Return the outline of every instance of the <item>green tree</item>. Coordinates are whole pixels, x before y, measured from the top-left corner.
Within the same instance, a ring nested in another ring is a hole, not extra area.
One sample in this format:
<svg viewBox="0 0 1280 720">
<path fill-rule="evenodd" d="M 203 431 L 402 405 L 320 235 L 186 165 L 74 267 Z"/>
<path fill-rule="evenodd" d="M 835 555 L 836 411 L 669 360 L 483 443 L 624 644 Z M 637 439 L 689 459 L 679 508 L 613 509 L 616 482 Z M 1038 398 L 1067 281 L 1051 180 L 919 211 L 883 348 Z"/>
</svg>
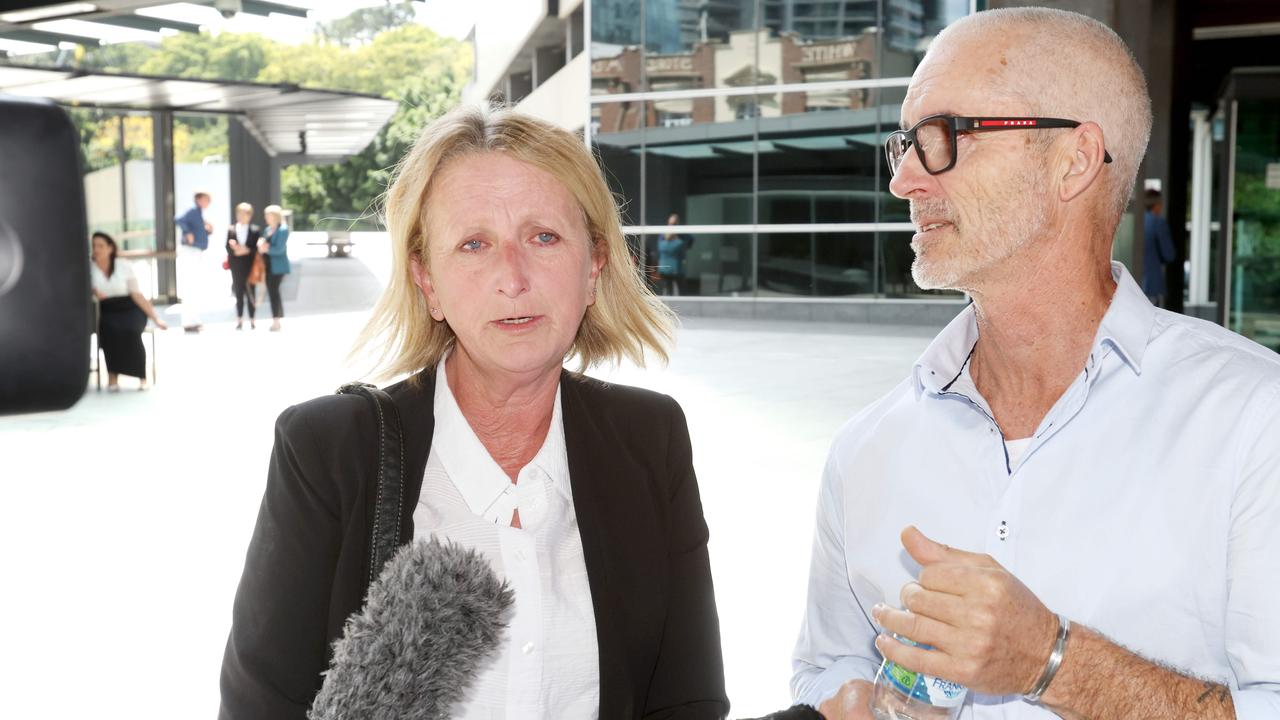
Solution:
<svg viewBox="0 0 1280 720">
<path fill-rule="evenodd" d="M 353 48 L 321 42 L 295 49 L 296 53 L 280 53 L 258 79 L 267 82 L 291 82 L 302 86 L 375 93 L 399 101 L 400 108 L 367 148 L 342 162 L 326 166 L 294 166 L 285 169 L 282 176 L 282 201 L 295 211 L 295 217 L 326 214 L 339 217 L 368 216 L 375 212 L 377 200 L 385 192 L 392 170 L 427 123 L 456 104 L 470 71 L 470 51 L 466 45 L 440 36 L 422 26 L 408 25 L 380 33 L 368 44 Z"/>
<path fill-rule="evenodd" d="M 209 157 L 217 156 L 225 159 L 229 158 L 228 115 L 201 116 L 183 115 L 175 118 L 173 131 L 174 159 L 176 163 L 198 163 Z"/>
<path fill-rule="evenodd" d="M 114 44 L 95 46 L 77 46 L 74 56 L 74 62 L 77 67 L 87 70 L 118 73 L 137 73 L 144 64 L 160 51 L 158 47 L 142 43 L 114 43 Z"/>
<path fill-rule="evenodd" d="M 271 61 L 277 50 L 277 45 L 269 39 L 255 33 L 240 34 L 222 33 L 216 36 L 206 33 L 183 33 L 163 39 L 160 51 L 146 59 L 138 70 L 143 74 L 204 79 L 217 79 L 235 81 L 254 81 Z"/>
<path fill-rule="evenodd" d="M 285 167 L 282 176 L 282 202 L 297 214 L 370 215 L 385 190 L 393 168 L 428 122 L 457 103 L 471 68 L 470 47 L 412 22 L 413 10 L 410 1 L 388 2 L 383 6 L 358 10 L 339 20 L 319 26 L 314 42 L 287 47 L 259 34 L 181 34 L 165 38 L 159 46 L 124 44 L 77 49 L 69 60 L 83 69 L 215 80 L 249 81 L 376 94 L 400 102 L 396 114 L 364 150 L 343 162 L 327 166 L 305 165 Z M 173 130 L 176 162 L 197 162 L 212 155 L 228 156 L 227 115 L 178 117 Z M 73 109 L 72 113 L 81 134 L 86 171 L 118 163 L 115 144 L 120 128 L 118 114 L 92 109 Z M 29 59 L 33 63 L 65 66 L 69 55 L 65 52 Z"/>
<path fill-rule="evenodd" d="M 345 17 L 328 23 L 320 23 L 317 28 L 317 36 L 326 41 L 344 45 L 357 45 L 371 42 L 382 32 L 408 25 L 413 22 L 415 12 L 409 0 L 394 2 L 388 0 L 383 6 L 358 9 Z"/>
</svg>

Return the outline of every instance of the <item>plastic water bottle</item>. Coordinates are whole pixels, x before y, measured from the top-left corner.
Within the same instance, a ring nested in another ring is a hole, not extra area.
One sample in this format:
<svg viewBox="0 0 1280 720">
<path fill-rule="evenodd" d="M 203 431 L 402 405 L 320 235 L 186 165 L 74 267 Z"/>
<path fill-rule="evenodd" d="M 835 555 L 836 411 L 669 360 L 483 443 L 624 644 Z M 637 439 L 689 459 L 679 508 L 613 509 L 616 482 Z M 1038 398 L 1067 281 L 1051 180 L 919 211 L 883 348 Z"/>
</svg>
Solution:
<svg viewBox="0 0 1280 720">
<path fill-rule="evenodd" d="M 872 702 L 872 711 L 877 720 L 956 720 L 967 695 L 967 687 L 943 679 L 914 672 L 885 658 L 875 679 Z M 932 651 L 932 646 L 920 644 L 895 634 L 894 638 L 905 644 Z"/>
</svg>

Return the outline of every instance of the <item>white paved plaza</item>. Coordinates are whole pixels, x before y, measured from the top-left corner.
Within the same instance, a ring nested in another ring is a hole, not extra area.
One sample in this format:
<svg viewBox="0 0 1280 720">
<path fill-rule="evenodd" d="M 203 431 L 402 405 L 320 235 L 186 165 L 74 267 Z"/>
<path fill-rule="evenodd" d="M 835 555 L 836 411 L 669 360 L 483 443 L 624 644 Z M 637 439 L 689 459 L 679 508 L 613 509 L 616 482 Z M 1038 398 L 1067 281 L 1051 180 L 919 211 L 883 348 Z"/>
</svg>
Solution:
<svg viewBox="0 0 1280 720">
<path fill-rule="evenodd" d="M 350 259 L 303 258 L 284 332 L 235 331 L 225 310 L 200 336 L 171 331 L 158 337 L 159 381 L 148 393 L 135 392 L 127 378 L 119 395 L 90 390 L 71 411 L 0 419 L 0 578 L 0 615 L 6 623 L 0 656 L 0 718 L 211 718 L 216 712 L 218 673 L 233 595 L 265 480 L 275 416 L 289 404 L 329 392 L 358 373 L 341 363 L 387 266 L 371 241 Z M 787 706 L 790 650 L 800 621 L 817 484 L 829 441 L 843 421 L 904 378 L 934 329 L 694 319 L 685 322 L 672 363 L 666 368 L 600 368 L 591 374 L 672 394 L 688 415 L 711 543 L 732 717 L 751 717 Z"/>
</svg>

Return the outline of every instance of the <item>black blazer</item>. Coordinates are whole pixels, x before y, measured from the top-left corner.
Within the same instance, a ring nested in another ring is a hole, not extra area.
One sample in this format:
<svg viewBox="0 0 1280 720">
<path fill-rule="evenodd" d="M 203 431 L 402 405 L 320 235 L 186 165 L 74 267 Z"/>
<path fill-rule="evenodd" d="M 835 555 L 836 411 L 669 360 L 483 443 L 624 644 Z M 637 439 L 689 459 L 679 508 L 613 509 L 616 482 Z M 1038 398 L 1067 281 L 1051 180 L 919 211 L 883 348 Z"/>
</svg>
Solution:
<svg viewBox="0 0 1280 720">
<path fill-rule="evenodd" d="M 572 489 L 596 620 L 599 651 L 600 720 L 652 718 L 720 719 L 727 715 L 720 638 L 707 551 L 708 532 L 703 517 L 685 418 L 678 404 L 666 395 L 601 382 L 565 371 L 561 383 L 562 413 Z M 221 668 L 221 720 L 305 718 L 347 617 L 361 608 L 368 583 L 368 539 L 374 509 L 377 426 L 367 399 L 353 395 L 332 395 L 291 407 L 279 416 L 266 489 L 233 608 L 233 623 Z M 433 433 L 434 371 L 425 371 L 416 386 L 406 380 L 387 389 L 400 409 L 404 430 L 406 473 L 400 537 L 413 538 L 412 513 L 418 499 Z"/>
<path fill-rule="evenodd" d="M 240 257 L 232 253 L 231 242 L 237 240 L 234 222 L 228 230 L 226 241 L 224 245 L 232 271 L 237 274 L 248 275 L 251 269 L 254 257 L 258 252 L 257 244 L 261 236 L 261 228 L 253 224 L 249 225 L 245 246 L 249 248 L 249 253 Z"/>
</svg>

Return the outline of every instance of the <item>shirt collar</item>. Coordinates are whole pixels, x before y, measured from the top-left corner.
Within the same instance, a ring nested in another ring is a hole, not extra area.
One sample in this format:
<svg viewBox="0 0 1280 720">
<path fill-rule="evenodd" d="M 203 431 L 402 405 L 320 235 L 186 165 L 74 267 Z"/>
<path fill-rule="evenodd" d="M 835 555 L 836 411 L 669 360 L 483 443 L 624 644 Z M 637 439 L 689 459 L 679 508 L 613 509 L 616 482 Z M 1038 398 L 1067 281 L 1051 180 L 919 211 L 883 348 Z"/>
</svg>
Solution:
<svg viewBox="0 0 1280 720">
<path fill-rule="evenodd" d="M 1091 354 L 1095 362 L 1101 359 L 1099 350 L 1108 347 L 1114 350 L 1135 374 L 1141 374 L 1141 365 L 1156 317 L 1156 310 L 1121 262 L 1111 262 L 1111 271 L 1117 287 L 1095 337 Z M 913 367 L 913 385 L 918 396 L 924 392 L 936 394 L 944 391 L 961 373 L 978 339 L 975 309 L 970 305 L 948 324 L 930 344 Z"/>
<path fill-rule="evenodd" d="M 1117 284 L 1111 303 L 1100 325 L 1094 344 L 1094 352 L 1106 345 L 1111 347 L 1135 374 L 1140 375 L 1144 356 L 1156 320 L 1157 310 L 1144 293 L 1122 263 L 1111 262 L 1112 275 Z"/>
<path fill-rule="evenodd" d="M 942 392 L 959 376 L 978 339 L 978 331 L 974 307 L 971 303 L 963 310 L 937 335 L 917 361 L 913 367 L 914 384 L 917 396 L 926 391 L 935 394 Z"/>
<path fill-rule="evenodd" d="M 435 427 L 433 431 L 432 450 L 437 454 L 449 477 L 473 513 L 484 517 L 503 494 L 511 490 L 511 480 L 484 447 L 460 409 L 448 383 L 446 365 L 447 355 L 437 365 L 434 399 Z M 571 500 L 571 492 L 561 410 L 561 395 L 558 387 L 546 438 L 540 450 L 520 474 L 524 475 L 528 468 L 537 468 L 548 476 L 553 487 Z"/>
<path fill-rule="evenodd" d="M 549 477 L 554 488 L 566 498 L 572 501 L 572 492 L 567 457 L 567 447 L 565 442 L 561 402 L 561 391 L 558 385 L 553 407 L 553 414 L 544 443 L 529 465 L 540 469 Z"/>
</svg>

